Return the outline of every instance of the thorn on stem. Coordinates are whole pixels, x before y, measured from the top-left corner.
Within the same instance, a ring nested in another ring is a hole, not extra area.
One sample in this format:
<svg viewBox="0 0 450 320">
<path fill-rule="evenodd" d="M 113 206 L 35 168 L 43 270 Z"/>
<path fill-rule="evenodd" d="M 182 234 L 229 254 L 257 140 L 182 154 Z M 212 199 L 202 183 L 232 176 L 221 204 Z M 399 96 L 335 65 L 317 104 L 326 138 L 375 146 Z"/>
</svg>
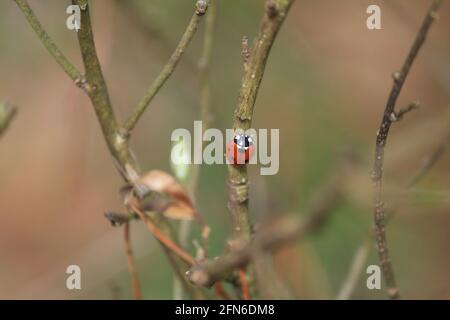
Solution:
<svg viewBox="0 0 450 320">
<path fill-rule="evenodd" d="M 207 1 L 203 0 L 198 0 L 196 3 L 196 10 L 195 14 L 200 16 L 205 14 L 207 10 L 208 6 L 208 5 Z"/>
<path fill-rule="evenodd" d="M 393 122 L 397 122 L 403 119 L 404 115 L 410 112 L 411 111 L 418 109 L 420 106 L 419 102 L 412 102 L 406 107 L 401 109 L 397 112 L 395 112 L 395 111 L 390 114 L 390 121 Z"/>
<path fill-rule="evenodd" d="M 399 71 L 397 71 L 393 73 L 392 76 L 393 80 L 396 82 L 400 81 L 400 78 L 401 76 Z"/>
</svg>

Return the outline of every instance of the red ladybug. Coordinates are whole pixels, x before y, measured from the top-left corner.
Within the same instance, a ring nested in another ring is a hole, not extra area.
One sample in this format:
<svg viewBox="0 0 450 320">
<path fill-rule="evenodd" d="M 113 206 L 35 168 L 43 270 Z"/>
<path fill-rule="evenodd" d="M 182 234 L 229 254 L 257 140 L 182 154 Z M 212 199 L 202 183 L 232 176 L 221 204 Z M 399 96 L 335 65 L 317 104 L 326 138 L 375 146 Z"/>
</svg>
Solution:
<svg viewBox="0 0 450 320">
<path fill-rule="evenodd" d="M 252 137 L 246 134 L 237 134 L 233 139 L 233 141 L 228 142 L 226 148 L 226 155 L 230 162 L 235 165 L 242 165 L 247 163 L 253 155 L 255 151 L 255 146 L 254 146 Z"/>
</svg>

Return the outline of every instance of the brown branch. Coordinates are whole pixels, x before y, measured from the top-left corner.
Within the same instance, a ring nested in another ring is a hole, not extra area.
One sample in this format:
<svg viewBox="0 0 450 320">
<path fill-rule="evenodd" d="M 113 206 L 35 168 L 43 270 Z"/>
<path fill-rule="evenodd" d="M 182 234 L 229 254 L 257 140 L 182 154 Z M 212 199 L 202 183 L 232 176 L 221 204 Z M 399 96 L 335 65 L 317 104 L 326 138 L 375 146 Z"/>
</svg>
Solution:
<svg viewBox="0 0 450 320">
<path fill-rule="evenodd" d="M 388 294 L 391 298 L 395 299 L 399 297 L 398 289 L 396 283 L 388 248 L 385 230 L 385 210 L 382 195 L 382 179 L 384 159 L 384 151 L 392 121 L 391 117 L 394 113 L 397 100 L 410 69 L 416 57 L 426 38 L 428 32 L 432 24 L 436 17 L 438 9 L 443 0 L 434 0 L 425 18 L 405 61 L 400 71 L 395 73 L 393 77 L 394 79 L 392 88 L 386 105 L 381 123 L 376 138 L 375 157 L 372 175 L 374 186 L 374 223 L 376 243 L 381 267 L 383 271 Z"/>
<path fill-rule="evenodd" d="M 197 0 L 195 7 L 195 11 L 181 39 L 172 55 L 160 73 L 150 86 L 129 117 L 124 124 L 124 133 L 127 138 L 130 135 L 140 118 L 147 108 L 150 103 L 172 74 L 187 49 L 197 30 L 203 15 L 205 14 L 208 7 L 208 1 L 204 0 Z"/>
<path fill-rule="evenodd" d="M 141 286 L 140 285 L 139 277 L 136 266 L 133 254 L 130 238 L 130 227 L 128 222 L 127 222 L 124 227 L 124 239 L 125 247 L 128 263 L 128 269 L 130 274 L 133 287 L 133 289 L 134 295 L 136 300 L 141 300 L 142 298 Z"/>
<path fill-rule="evenodd" d="M 4 133 L 9 126 L 10 123 L 15 116 L 17 112 L 17 108 L 14 106 L 6 102 L 0 102 L 0 136 Z"/>
</svg>

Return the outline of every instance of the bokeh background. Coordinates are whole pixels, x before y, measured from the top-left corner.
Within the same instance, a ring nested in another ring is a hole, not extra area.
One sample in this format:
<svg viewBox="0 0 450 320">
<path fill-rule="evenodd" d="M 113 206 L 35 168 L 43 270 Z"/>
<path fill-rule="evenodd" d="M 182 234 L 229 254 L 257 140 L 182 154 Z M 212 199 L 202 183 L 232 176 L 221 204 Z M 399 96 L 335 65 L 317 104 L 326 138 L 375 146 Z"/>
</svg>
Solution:
<svg viewBox="0 0 450 320">
<path fill-rule="evenodd" d="M 321 232 L 283 250 L 276 257 L 277 270 L 295 297 L 302 299 L 333 299 L 341 287 L 356 250 L 366 238 L 372 220 L 370 171 L 376 132 L 392 82 L 390 75 L 401 66 L 430 2 L 420 0 L 298 0 L 294 5 L 272 51 L 256 106 L 254 128 L 280 128 L 280 170 L 276 176 L 258 176 L 258 168 L 251 168 L 251 213 L 255 222 L 269 214 L 296 213 L 305 214 L 314 194 L 334 171 L 340 154 L 351 152 L 359 161 L 352 171 L 351 184 L 343 186 L 347 194 Z M 19 113 L 0 142 L 0 298 L 132 299 L 121 228 L 113 228 L 102 214 L 107 210 L 124 210 L 117 192 L 122 183 L 110 158 L 88 98 L 70 81 L 41 44 L 13 1 L 0 0 L 0 98 L 18 105 Z M 417 299 L 450 299 L 449 206 L 450 153 L 443 156 L 427 177 L 405 195 L 403 187 L 427 157 L 450 133 L 450 38 L 450 4 L 443 3 L 439 22 L 435 24 L 408 78 L 398 104 L 403 106 L 414 100 L 420 101 L 421 108 L 393 127 L 386 151 L 386 199 L 402 203 L 387 230 L 394 265 L 402 297 Z M 116 113 L 123 120 L 169 57 L 193 12 L 194 0 L 94 0 L 91 4 L 96 44 Z M 193 128 L 193 121 L 199 118 L 199 89 L 198 66 L 204 28 L 203 24 L 174 74 L 152 103 L 136 129 L 132 142 L 142 168 L 170 170 L 170 133 L 176 128 Z M 255 36 L 264 7 L 262 0 L 219 0 L 211 76 L 213 126 L 220 129 L 230 128 L 242 72 L 240 49 L 242 35 Z M 202 166 L 196 200 L 203 216 L 212 229 L 211 253 L 216 256 L 224 250 L 229 230 L 229 219 L 226 204 L 226 166 Z M 140 223 L 132 223 L 133 239 L 145 299 L 173 298 L 173 274 L 160 248 Z M 65 27 L 67 1 L 53 0 L 29 1 L 41 22 L 63 51 L 78 67 L 82 68 L 76 34 Z M 66 267 L 71 264 L 81 265 L 83 290 L 68 291 L 65 286 Z M 366 9 L 369 4 L 379 4 L 382 11 L 382 30 L 370 31 L 366 28 Z M 352 297 L 367 299 L 386 298 L 382 291 L 368 291 L 363 274 Z M 377 264 L 377 259 L 372 249 L 368 264 Z"/>
</svg>

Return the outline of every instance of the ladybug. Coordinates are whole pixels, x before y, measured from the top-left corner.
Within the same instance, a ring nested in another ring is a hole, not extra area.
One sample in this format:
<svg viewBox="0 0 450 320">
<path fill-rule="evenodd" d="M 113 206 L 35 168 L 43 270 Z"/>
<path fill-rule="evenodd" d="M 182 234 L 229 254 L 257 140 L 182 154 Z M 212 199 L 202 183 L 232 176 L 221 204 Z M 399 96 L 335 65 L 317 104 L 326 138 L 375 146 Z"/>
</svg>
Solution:
<svg viewBox="0 0 450 320">
<path fill-rule="evenodd" d="M 238 134 L 234 136 L 233 141 L 228 142 L 226 148 L 226 156 L 231 163 L 235 165 L 242 165 L 248 163 L 255 151 L 255 148 L 252 137 L 246 134 Z"/>
</svg>

